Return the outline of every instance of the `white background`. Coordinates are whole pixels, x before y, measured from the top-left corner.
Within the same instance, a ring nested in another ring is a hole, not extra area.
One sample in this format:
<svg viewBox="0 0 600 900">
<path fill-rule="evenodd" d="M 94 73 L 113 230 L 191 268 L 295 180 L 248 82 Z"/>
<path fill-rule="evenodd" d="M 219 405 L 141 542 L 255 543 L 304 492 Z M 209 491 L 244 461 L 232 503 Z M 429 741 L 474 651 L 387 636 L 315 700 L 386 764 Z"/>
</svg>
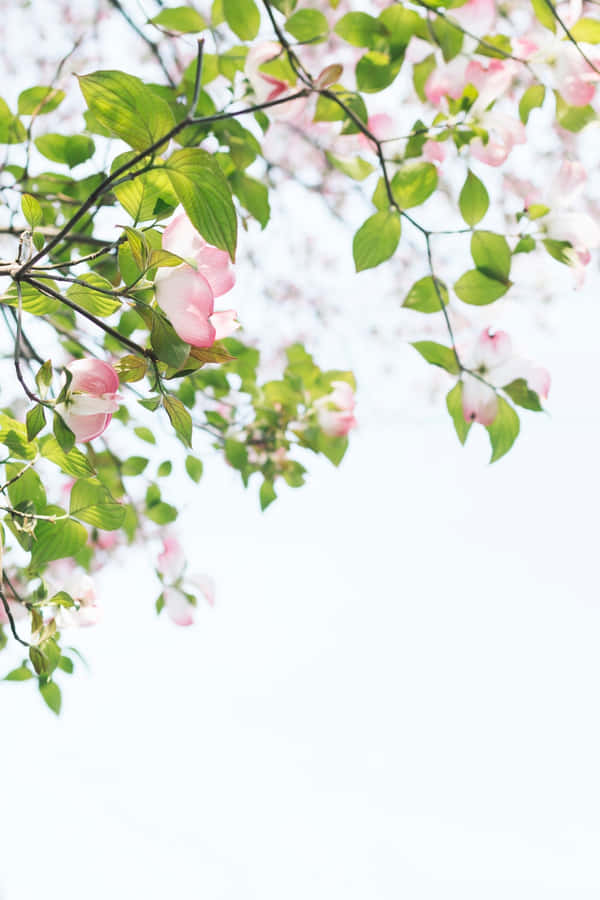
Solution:
<svg viewBox="0 0 600 900">
<path fill-rule="evenodd" d="M 596 338 L 591 327 L 582 335 L 569 304 L 577 304 L 583 320 L 598 322 L 594 300 L 570 296 L 555 309 L 563 325 L 559 352 L 547 351 L 554 378 L 550 417 L 525 414 L 524 432 L 510 457 L 488 468 L 484 429 L 461 451 L 440 404 L 422 410 L 421 421 L 363 426 L 339 472 L 318 464 L 306 489 L 287 493 L 262 517 L 251 494 L 241 496 L 233 473 L 215 462 L 194 498 L 184 542 L 195 566 L 216 576 L 218 607 L 201 611 L 194 629 L 177 629 L 151 611 L 158 584 L 140 556 L 122 554 L 118 568 L 102 580 L 106 623 L 82 636 L 93 674 L 67 683 L 62 718 L 44 712 L 31 685 L 2 686 L 0 869 L 3 900 L 36 900 L 41 894 L 66 900 L 127 897 L 229 900 L 296 898 L 505 898 L 529 900 L 598 898 L 600 890 L 600 730 L 598 710 L 600 612 L 597 582 L 598 435 Z M 365 394 L 360 399 L 364 419 L 381 399 Z"/>
</svg>

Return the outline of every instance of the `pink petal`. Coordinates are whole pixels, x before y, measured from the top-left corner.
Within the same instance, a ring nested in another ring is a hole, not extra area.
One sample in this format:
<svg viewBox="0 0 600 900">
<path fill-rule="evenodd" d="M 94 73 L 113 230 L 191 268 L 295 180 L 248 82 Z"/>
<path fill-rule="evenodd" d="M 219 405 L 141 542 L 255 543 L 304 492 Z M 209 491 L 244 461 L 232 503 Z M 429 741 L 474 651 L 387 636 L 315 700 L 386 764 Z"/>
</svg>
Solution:
<svg viewBox="0 0 600 900">
<path fill-rule="evenodd" d="M 209 576 L 205 574 L 197 574 L 189 578 L 190 585 L 198 589 L 203 595 L 209 606 L 214 607 L 216 591 L 214 580 Z"/>
<path fill-rule="evenodd" d="M 474 349 L 474 355 L 475 363 L 468 368 L 476 369 L 479 365 L 483 365 L 488 369 L 492 369 L 497 367 L 509 360 L 512 356 L 512 342 L 509 335 L 503 331 L 498 331 L 492 334 L 487 328 L 480 335 Z"/>
<path fill-rule="evenodd" d="M 71 415 L 67 410 L 63 410 L 62 416 L 68 426 L 74 434 L 77 442 L 88 442 L 101 435 L 107 428 L 112 418 L 111 414 L 85 415 Z"/>
<path fill-rule="evenodd" d="M 180 626 L 188 626 L 192 625 L 194 620 L 193 613 L 194 609 L 182 592 L 175 588 L 168 587 L 164 589 L 163 596 L 167 613 L 173 622 Z"/>
<path fill-rule="evenodd" d="M 498 412 L 498 404 L 496 395 L 494 390 L 475 377 L 464 373 L 463 378 L 462 400 L 463 414 L 466 422 L 477 422 L 486 426 L 493 422 Z"/>
<path fill-rule="evenodd" d="M 101 360 L 93 358 L 76 359 L 67 365 L 67 369 L 73 374 L 70 388 L 71 392 L 82 392 L 98 397 L 108 393 L 115 393 L 119 387 L 119 378 L 112 366 Z"/>
<path fill-rule="evenodd" d="M 215 298 L 221 296 L 230 290 L 235 285 L 235 275 L 228 253 L 202 241 L 203 245 L 195 254 L 194 258 L 198 270 L 208 282 Z"/>
<path fill-rule="evenodd" d="M 158 555 L 157 562 L 157 568 L 165 578 L 171 581 L 175 581 L 182 573 L 185 563 L 185 557 L 182 546 L 177 538 L 172 535 L 167 535 L 163 540 L 163 551 Z"/>
<path fill-rule="evenodd" d="M 233 310 L 224 310 L 226 311 L 215 312 L 210 318 L 210 322 L 215 331 L 215 340 L 220 340 L 231 335 L 236 330 L 240 327 L 237 317 L 237 313 Z"/>
<path fill-rule="evenodd" d="M 209 284 L 203 276 L 189 266 L 185 265 L 166 272 L 156 279 L 155 290 L 157 302 L 169 318 L 177 334 L 185 341 L 196 347 L 210 347 L 215 339 L 215 330 L 209 319 L 213 312 L 214 306 L 213 294 Z"/>
<path fill-rule="evenodd" d="M 201 241 L 201 237 L 192 224 L 186 214 L 182 212 L 174 218 L 164 231 L 162 237 L 162 248 L 183 258 L 193 258 L 198 250 Z"/>
</svg>

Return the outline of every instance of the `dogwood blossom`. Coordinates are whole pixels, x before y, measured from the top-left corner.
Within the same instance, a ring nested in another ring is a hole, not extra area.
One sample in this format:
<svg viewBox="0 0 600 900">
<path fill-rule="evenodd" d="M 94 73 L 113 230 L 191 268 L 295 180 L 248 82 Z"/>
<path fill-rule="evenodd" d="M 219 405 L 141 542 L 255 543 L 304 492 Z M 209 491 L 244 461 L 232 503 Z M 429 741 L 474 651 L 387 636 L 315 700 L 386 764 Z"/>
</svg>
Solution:
<svg viewBox="0 0 600 900">
<path fill-rule="evenodd" d="M 185 558 L 182 547 L 175 535 L 168 534 L 163 537 L 163 549 L 157 559 L 157 568 L 163 580 L 171 583 L 164 587 L 162 595 L 167 613 L 174 623 L 181 626 L 188 626 L 194 623 L 194 607 L 185 588 L 189 587 L 202 594 L 209 605 L 214 607 L 215 597 L 215 587 L 213 579 L 207 575 L 198 573 L 186 574 L 184 582 Z"/>
<path fill-rule="evenodd" d="M 160 268 L 155 280 L 155 293 L 157 302 L 169 318 L 173 327 L 181 339 L 195 347 L 210 347 L 215 341 L 228 336 L 238 327 L 235 310 L 214 311 L 214 299 L 227 293 L 235 284 L 235 274 L 227 253 L 207 243 L 198 233 L 185 213 L 179 213 L 165 230 L 162 241 L 163 248 L 187 261 L 176 268 Z"/>
<path fill-rule="evenodd" d="M 317 420 L 321 428 L 328 436 L 337 437 L 345 436 L 358 423 L 354 417 L 355 397 L 353 389 L 346 381 L 335 381 L 331 383 L 333 391 L 315 402 L 314 406 L 317 412 Z"/>
<path fill-rule="evenodd" d="M 63 403 L 57 405 L 57 410 L 75 436 L 76 441 L 87 442 L 99 436 L 106 430 L 114 412 L 118 409 L 120 398 L 117 392 L 119 385 L 118 375 L 112 366 L 99 359 L 88 358 L 71 361 L 67 367 L 72 376 L 67 395 Z"/>
<path fill-rule="evenodd" d="M 498 331 L 493 334 L 488 330 L 484 330 L 480 335 L 470 353 L 463 356 L 464 365 L 475 374 L 464 372 L 462 378 L 462 402 L 464 419 L 469 422 L 477 422 L 486 426 L 493 422 L 498 412 L 498 401 L 495 388 L 501 388 L 520 378 L 524 379 L 530 388 L 543 398 L 547 397 L 550 386 L 550 375 L 546 370 L 514 355 L 511 339 L 505 331 Z"/>
</svg>

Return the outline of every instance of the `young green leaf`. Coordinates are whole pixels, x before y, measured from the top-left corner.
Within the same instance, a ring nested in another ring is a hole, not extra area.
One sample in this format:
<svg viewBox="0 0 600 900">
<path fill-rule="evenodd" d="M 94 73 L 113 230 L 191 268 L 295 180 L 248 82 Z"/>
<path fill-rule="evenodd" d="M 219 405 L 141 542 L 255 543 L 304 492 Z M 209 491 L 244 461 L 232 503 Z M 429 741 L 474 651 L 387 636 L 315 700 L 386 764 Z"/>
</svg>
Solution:
<svg viewBox="0 0 600 900">
<path fill-rule="evenodd" d="M 403 303 L 403 307 L 424 313 L 433 313 L 441 311 L 442 307 L 448 304 L 448 292 L 444 283 L 439 279 L 434 279 L 430 276 L 426 276 L 414 283 Z"/>
<path fill-rule="evenodd" d="M 461 214 L 464 220 L 468 225 L 473 226 L 477 224 L 485 215 L 489 206 L 489 194 L 483 182 L 469 169 L 465 182 L 461 190 L 459 198 L 459 206 Z"/>
<path fill-rule="evenodd" d="M 369 218 L 355 234 L 353 242 L 353 254 L 356 270 L 358 272 L 374 267 L 390 258 L 397 248 L 401 233 L 401 218 L 395 211 L 379 211 Z"/>
<path fill-rule="evenodd" d="M 451 374 L 459 374 L 460 370 L 454 350 L 451 348 L 432 341 L 418 341 L 411 344 L 421 355 L 425 360 L 431 364 L 441 367 Z"/>
<path fill-rule="evenodd" d="M 493 422 L 487 427 L 492 449 L 492 454 L 490 462 L 496 461 L 508 452 L 513 445 L 519 433 L 520 427 L 519 417 L 513 408 L 500 396 L 498 396 L 498 412 Z"/>
</svg>

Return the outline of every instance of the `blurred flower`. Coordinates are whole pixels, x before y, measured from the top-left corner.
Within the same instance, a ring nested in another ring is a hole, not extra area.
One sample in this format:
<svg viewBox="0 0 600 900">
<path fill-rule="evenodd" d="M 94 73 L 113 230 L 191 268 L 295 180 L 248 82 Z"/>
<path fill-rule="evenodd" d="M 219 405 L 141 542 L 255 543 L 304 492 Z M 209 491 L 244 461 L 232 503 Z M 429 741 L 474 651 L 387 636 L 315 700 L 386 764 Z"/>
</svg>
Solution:
<svg viewBox="0 0 600 900">
<path fill-rule="evenodd" d="M 345 436 L 357 423 L 354 416 L 355 396 L 352 387 L 344 381 L 335 381 L 331 383 L 333 391 L 329 394 L 317 400 L 314 404 L 317 414 L 318 424 L 326 435 L 334 437 Z"/>
</svg>

